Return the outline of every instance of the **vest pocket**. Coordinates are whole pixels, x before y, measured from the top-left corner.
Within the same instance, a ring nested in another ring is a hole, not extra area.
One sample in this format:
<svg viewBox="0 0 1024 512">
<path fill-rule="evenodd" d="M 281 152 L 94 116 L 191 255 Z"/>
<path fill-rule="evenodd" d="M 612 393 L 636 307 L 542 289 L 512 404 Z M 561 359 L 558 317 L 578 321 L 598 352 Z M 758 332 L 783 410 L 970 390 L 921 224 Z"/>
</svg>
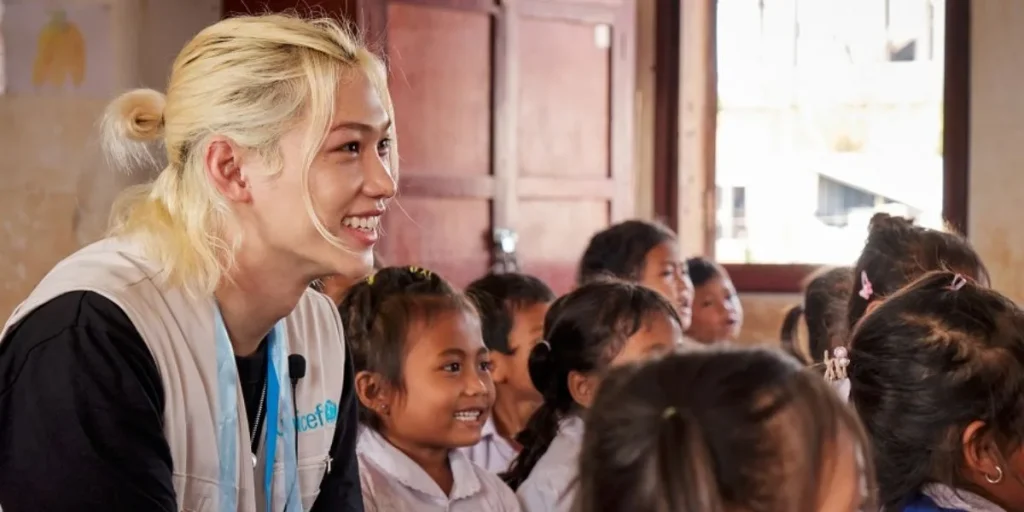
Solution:
<svg viewBox="0 0 1024 512">
<path fill-rule="evenodd" d="M 303 458 L 297 461 L 298 484 L 302 502 L 303 508 L 307 510 L 311 508 L 320 491 L 320 487 L 330 460 L 329 455 L 319 455 L 319 456 Z"/>
</svg>

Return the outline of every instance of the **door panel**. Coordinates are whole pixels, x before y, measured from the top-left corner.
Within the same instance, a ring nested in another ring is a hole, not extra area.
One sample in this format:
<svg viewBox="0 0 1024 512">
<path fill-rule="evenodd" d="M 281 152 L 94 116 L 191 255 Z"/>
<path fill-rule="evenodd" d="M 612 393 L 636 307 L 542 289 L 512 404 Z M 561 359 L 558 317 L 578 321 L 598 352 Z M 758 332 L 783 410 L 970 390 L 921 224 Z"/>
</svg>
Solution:
<svg viewBox="0 0 1024 512">
<path fill-rule="evenodd" d="M 393 3 L 389 8 L 388 58 L 391 74 L 390 87 L 395 106 L 402 174 L 486 175 L 490 173 L 491 81 L 491 20 L 487 14 Z"/>
<path fill-rule="evenodd" d="M 523 270 L 543 280 L 557 292 L 562 293 L 572 289 L 575 285 L 576 267 L 584 249 L 593 233 L 608 226 L 608 205 L 606 200 L 521 200 L 520 205 L 520 218 L 518 224 L 523 265 Z"/>
<path fill-rule="evenodd" d="M 381 240 L 379 251 L 387 265 L 415 265 L 425 267 L 437 272 L 457 285 L 462 286 L 486 272 L 488 265 L 488 255 L 482 234 L 490 231 L 490 202 L 486 199 L 464 198 L 415 197 L 401 194 L 393 203 L 387 215 L 386 227 Z"/>
<path fill-rule="evenodd" d="M 522 175 L 609 177 L 609 101 L 610 83 L 609 48 L 602 39 L 611 29 L 606 25 L 547 19 L 525 18 L 519 23 L 520 89 L 518 120 L 519 159 Z"/>
</svg>

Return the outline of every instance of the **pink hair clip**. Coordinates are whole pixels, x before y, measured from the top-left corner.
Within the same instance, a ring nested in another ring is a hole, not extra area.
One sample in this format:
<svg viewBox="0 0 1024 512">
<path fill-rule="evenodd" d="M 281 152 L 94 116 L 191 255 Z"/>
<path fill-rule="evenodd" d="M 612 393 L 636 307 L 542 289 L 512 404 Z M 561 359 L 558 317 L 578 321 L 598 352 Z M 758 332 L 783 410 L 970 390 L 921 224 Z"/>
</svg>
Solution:
<svg viewBox="0 0 1024 512">
<path fill-rule="evenodd" d="M 861 283 L 861 289 L 858 294 L 865 300 L 869 300 L 873 294 L 873 290 L 872 285 L 866 273 L 866 271 L 862 271 L 860 275 Z"/>
<path fill-rule="evenodd" d="M 958 291 L 964 287 L 968 282 L 968 281 L 964 276 L 960 274 L 956 274 L 953 279 L 950 285 L 950 289 L 953 291 Z"/>
</svg>

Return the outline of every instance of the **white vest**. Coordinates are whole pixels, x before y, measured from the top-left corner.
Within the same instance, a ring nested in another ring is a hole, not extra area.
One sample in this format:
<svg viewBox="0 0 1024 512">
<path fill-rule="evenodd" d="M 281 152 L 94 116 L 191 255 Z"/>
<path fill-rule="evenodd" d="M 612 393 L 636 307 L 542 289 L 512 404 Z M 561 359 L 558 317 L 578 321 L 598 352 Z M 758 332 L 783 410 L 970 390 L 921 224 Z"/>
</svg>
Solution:
<svg viewBox="0 0 1024 512">
<path fill-rule="evenodd" d="M 216 427 L 217 375 L 213 298 L 192 299 L 182 289 L 163 287 L 157 277 L 161 271 L 132 245 L 117 239 L 106 239 L 86 247 L 57 264 L 13 314 L 0 333 L 0 343 L 13 326 L 39 306 L 69 291 L 97 292 L 121 308 L 135 326 L 157 363 L 165 396 L 164 429 L 173 460 L 173 482 L 179 510 L 217 512 L 219 468 Z M 345 358 L 342 324 L 334 304 L 323 294 L 310 290 L 305 293 L 292 313 L 285 318 L 289 354 L 302 354 L 307 362 L 305 376 L 297 382 L 296 395 L 296 415 L 298 487 L 304 509 L 309 509 L 318 494 L 320 483 L 331 461 L 329 453 L 339 413 Z M 238 512 L 264 512 L 264 442 L 260 443 L 257 467 L 251 472 L 250 436 L 241 387 L 237 386 L 239 410 Z M 273 481 L 273 512 L 284 509 L 283 441 L 279 441 Z"/>
</svg>

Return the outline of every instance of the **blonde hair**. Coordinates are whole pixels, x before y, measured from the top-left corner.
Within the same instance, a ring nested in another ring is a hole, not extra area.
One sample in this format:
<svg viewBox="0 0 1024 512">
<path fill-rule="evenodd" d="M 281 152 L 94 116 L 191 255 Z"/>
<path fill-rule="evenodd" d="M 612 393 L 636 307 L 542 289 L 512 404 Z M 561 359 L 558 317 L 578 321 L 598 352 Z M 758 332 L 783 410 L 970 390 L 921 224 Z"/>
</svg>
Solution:
<svg viewBox="0 0 1024 512">
<path fill-rule="evenodd" d="M 126 190 L 114 204 L 110 235 L 137 239 L 146 254 L 165 269 L 163 276 L 171 285 L 179 285 L 196 294 L 210 294 L 231 265 L 240 242 L 239 235 L 228 236 L 233 218 L 229 206 L 205 176 L 204 151 L 212 136 L 219 135 L 256 152 L 276 174 L 283 170 L 278 141 L 308 115 L 310 123 L 304 145 L 303 182 L 308 184 L 308 172 L 333 120 L 336 87 L 347 71 L 362 70 L 377 91 L 391 119 L 393 115 L 383 62 L 359 42 L 351 30 L 332 19 L 306 20 L 297 16 L 276 14 L 227 18 L 203 30 L 186 45 L 173 64 L 167 95 L 144 88 L 125 93 L 108 105 L 101 127 L 105 153 L 114 166 L 129 171 L 140 166 L 165 165 L 153 183 Z M 344 249 L 342 241 L 330 233 L 315 213 L 308 185 L 303 195 L 307 211 L 318 232 L 331 244 Z M 392 172 L 397 174 L 397 147 L 393 145 L 390 158 Z M 167 157 L 152 154 L 159 147 Z"/>
</svg>

